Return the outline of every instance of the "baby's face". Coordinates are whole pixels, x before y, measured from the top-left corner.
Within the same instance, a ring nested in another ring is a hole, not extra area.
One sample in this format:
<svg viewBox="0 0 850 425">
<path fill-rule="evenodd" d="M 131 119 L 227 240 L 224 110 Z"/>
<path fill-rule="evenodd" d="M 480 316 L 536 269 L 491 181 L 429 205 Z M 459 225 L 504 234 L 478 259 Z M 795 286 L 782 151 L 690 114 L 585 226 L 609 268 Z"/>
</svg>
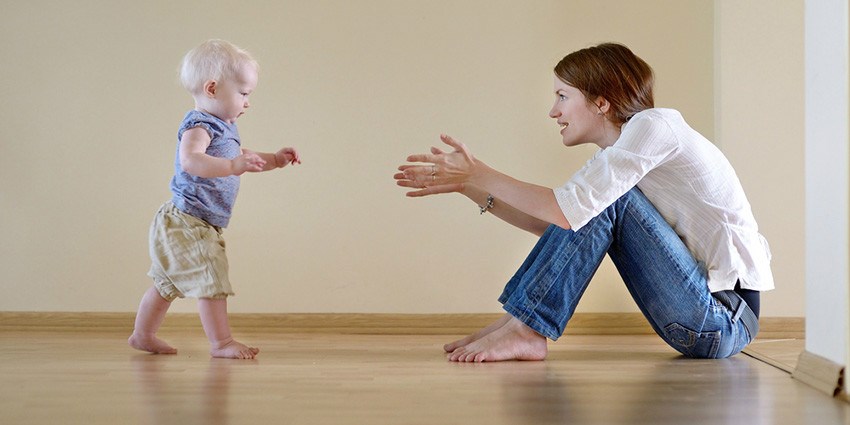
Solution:
<svg viewBox="0 0 850 425">
<path fill-rule="evenodd" d="M 217 110 L 213 113 L 220 118 L 229 123 L 233 123 L 250 107 L 249 96 L 256 88 L 258 81 L 258 76 L 257 69 L 249 63 L 246 63 L 241 66 L 239 71 L 232 80 L 224 80 L 218 86 L 215 95 L 215 106 Z"/>
</svg>

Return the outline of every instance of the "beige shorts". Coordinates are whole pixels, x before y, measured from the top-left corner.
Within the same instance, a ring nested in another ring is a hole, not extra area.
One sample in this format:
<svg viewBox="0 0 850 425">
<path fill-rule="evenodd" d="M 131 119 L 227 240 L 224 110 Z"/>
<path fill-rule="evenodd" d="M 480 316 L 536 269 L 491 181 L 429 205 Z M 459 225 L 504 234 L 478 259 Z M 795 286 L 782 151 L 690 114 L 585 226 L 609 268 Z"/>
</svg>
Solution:
<svg viewBox="0 0 850 425">
<path fill-rule="evenodd" d="M 150 228 L 149 242 L 152 264 L 148 274 L 154 281 L 154 285 L 164 299 L 171 301 L 179 297 L 222 299 L 234 295 L 228 278 L 228 264 L 225 252 L 225 243 L 221 234 L 221 229 L 191 215 L 182 212 L 169 201 L 164 204 L 156 214 Z"/>
</svg>

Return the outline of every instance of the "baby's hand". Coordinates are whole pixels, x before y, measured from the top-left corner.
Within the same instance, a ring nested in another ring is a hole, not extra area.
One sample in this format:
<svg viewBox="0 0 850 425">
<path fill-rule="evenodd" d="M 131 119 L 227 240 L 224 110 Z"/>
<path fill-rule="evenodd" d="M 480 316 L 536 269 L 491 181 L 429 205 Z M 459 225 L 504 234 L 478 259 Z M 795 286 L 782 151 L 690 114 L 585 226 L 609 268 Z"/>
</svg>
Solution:
<svg viewBox="0 0 850 425">
<path fill-rule="evenodd" d="M 231 161 L 233 172 L 233 174 L 238 176 L 246 172 L 261 172 L 266 163 L 260 156 L 252 152 L 248 152 L 238 156 Z"/>
<path fill-rule="evenodd" d="M 274 154 L 276 164 L 278 168 L 284 167 L 289 164 L 301 164 L 301 160 L 299 155 L 295 148 L 289 147 L 285 147 L 280 150 Z"/>
</svg>

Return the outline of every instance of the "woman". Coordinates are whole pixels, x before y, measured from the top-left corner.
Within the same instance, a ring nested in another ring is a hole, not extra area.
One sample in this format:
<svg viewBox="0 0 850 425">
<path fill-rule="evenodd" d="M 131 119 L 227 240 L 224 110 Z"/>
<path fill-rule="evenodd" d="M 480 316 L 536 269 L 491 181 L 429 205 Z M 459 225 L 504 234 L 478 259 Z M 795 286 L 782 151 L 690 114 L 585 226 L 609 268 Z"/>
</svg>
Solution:
<svg viewBox="0 0 850 425">
<path fill-rule="evenodd" d="M 653 108 L 653 69 L 623 45 L 607 43 L 570 53 L 555 66 L 555 103 L 549 114 L 561 127 L 564 146 L 592 143 L 601 147 L 591 160 L 560 188 L 551 189 L 513 179 L 475 158 L 464 145 L 443 134 L 441 138 L 452 150 L 431 149 L 431 154 L 410 155 L 394 177 L 400 186 L 417 189 L 406 195 L 418 197 L 458 191 L 478 204 L 482 214 L 488 211 L 510 224 L 541 236 L 538 243 L 507 285 L 500 299 L 507 314 L 487 328 L 444 347 L 451 361 L 543 360 L 547 354 L 547 338 L 555 340 L 562 334 L 578 302 L 606 253 L 611 257 L 632 296 L 656 332 L 673 348 L 691 358 L 724 358 L 740 352 L 758 333 L 759 292 L 773 289 L 769 247 L 758 228 L 738 178 L 728 161 L 714 145 L 688 126 L 677 110 Z"/>
</svg>

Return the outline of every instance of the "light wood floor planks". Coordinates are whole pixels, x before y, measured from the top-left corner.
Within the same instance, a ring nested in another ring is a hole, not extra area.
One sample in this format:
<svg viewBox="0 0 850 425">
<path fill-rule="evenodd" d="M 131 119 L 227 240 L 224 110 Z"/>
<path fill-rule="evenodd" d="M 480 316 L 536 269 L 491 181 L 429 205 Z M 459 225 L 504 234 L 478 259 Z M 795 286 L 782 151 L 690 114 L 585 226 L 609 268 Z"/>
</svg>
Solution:
<svg viewBox="0 0 850 425">
<path fill-rule="evenodd" d="M 237 331 L 237 338 L 262 348 L 258 359 L 251 361 L 210 359 L 202 329 L 165 329 L 161 336 L 180 350 L 173 356 L 143 354 L 126 347 L 126 333 L 102 331 L 0 331 L 0 423 L 47 424 L 475 424 L 850 424 L 850 406 L 791 379 L 787 373 L 744 354 L 718 361 L 683 359 L 652 335 L 610 336 L 569 335 L 550 345 L 551 353 L 545 362 L 511 362 L 487 364 L 457 364 L 446 362 L 440 346 L 454 337 L 442 335 L 364 335 L 295 334 Z"/>
<path fill-rule="evenodd" d="M 805 350 L 805 340 L 801 339 L 756 339 L 745 349 L 745 353 L 755 358 L 772 365 L 790 374 L 796 368 L 800 354 Z"/>
</svg>

